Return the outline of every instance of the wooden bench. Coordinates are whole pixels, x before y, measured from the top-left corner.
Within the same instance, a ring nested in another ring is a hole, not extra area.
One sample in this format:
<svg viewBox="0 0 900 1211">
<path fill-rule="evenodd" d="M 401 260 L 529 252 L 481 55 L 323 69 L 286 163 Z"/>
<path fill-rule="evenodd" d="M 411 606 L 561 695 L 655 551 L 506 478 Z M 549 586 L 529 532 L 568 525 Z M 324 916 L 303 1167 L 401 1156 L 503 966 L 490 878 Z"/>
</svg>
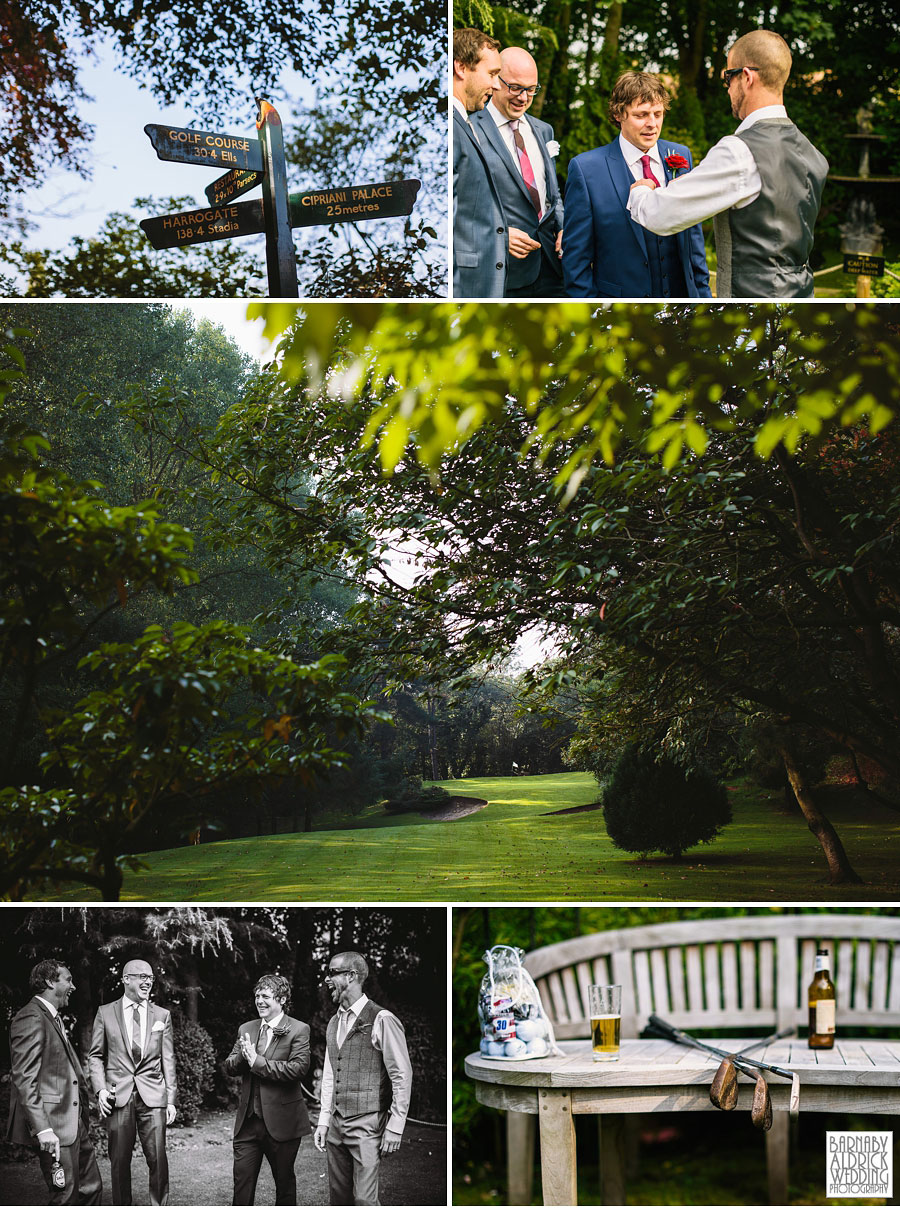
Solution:
<svg viewBox="0 0 900 1211">
<path fill-rule="evenodd" d="M 726 1029 L 735 1036 L 761 1036 L 789 1027 L 807 1027 L 806 989 L 813 975 L 816 947 L 825 946 L 831 954 L 831 974 L 836 989 L 838 1038 L 845 1039 L 860 1027 L 900 1027 L 900 918 L 816 913 L 807 915 L 777 914 L 677 922 L 596 933 L 534 950 L 523 961 L 535 979 L 559 1040 L 588 1039 L 587 986 L 593 983 L 622 984 L 622 1039 L 638 1037 L 651 1012 L 692 1033 Z M 510 1206 L 531 1202 L 535 1113 L 507 1113 Z M 788 1157 L 788 1113 L 778 1109 L 766 1139 L 770 1202 L 778 1206 L 787 1203 Z M 624 1202 L 624 1188 L 609 1191 L 612 1202 Z M 601 1163 L 610 1161 L 609 1147 L 601 1146 Z M 615 1146 L 621 1152 L 622 1128 L 618 1128 Z M 877 1113 L 882 1104 L 873 1099 L 870 1111 Z M 621 1154 L 615 1164 L 621 1173 Z"/>
</svg>

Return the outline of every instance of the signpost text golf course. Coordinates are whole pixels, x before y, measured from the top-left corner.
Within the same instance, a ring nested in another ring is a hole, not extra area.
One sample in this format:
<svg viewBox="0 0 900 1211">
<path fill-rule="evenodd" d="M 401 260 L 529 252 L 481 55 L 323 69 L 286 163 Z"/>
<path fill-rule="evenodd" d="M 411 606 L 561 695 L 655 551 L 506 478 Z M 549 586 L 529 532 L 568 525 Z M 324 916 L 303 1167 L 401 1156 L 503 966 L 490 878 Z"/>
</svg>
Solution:
<svg viewBox="0 0 900 1211">
<path fill-rule="evenodd" d="M 205 189 L 209 205 L 190 210 L 141 220 L 140 225 L 156 250 L 246 235 L 265 234 L 269 297 L 299 297 L 292 228 L 409 215 L 421 183 L 413 179 L 288 193 L 281 120 L 275 109 L 266 100 L 258 100 L 257 138 L 152 124 L 144 127 L 160 160 L 224 167 L 228 170 Z M 261 183 L 263 197 L 243 202 L 235 200 Z"/>
</svg>

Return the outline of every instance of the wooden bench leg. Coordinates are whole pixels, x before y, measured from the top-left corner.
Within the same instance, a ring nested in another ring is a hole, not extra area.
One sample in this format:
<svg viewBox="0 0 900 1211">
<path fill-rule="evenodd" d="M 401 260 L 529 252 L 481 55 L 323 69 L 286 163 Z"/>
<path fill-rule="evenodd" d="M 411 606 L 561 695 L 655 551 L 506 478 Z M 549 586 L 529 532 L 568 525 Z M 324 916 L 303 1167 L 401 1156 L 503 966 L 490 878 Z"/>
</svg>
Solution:
<svg viewBox="0 0 900 1211">
<path fill-rule="evenodd" d="M 507 1111 L 506 1116 L 508 1190 L 509 1206 L 531 1206 L 533 1192 L 535 1127 L 536 1116 L 532 1114 Z"/>
<path fill-rule="evenodd" d="M 625 1145 L 626 1139 L 625 1116 L 621 1114 L 603 1114 L 599 1116 L 600 1130 L 600 1171 L 601 1205 L 610 1206 L 624 1206 L 626 1201 L 625 1194 Z"/>
<path fill-rule="evenodd" d="M 768 1178 L 769 1203 L 773 1206 L 783 1206 L 787 1204 L 789 1145 L 789 1112 L 776 1110 L 773 1114 L 773 1126 L 765 1135 Z"/>
<path fill-rule="evenodd" d="M 576 1155 L 576 1146 L 570 1094 L 566 1091 L 539 1089 L 540 1154 L 544 1205 L 577 1206 Z"/>
</svg>

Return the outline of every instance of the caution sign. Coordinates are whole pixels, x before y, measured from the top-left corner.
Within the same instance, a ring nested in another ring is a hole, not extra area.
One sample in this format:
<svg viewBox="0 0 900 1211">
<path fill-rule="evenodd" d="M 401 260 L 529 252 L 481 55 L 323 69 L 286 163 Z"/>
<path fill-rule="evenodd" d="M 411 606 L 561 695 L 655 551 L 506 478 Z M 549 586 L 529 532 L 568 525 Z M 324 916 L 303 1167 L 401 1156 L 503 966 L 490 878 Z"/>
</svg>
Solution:
<svg viewBox="0 0 900 1211">
<path fill-rule="evenodd" d="M 880 277 L 884 275 L 884 256 L 880 257 L 862 253 L 845 253 L 843 257 L 843 266 L 844 272 L 862 276 Z"/>
</svg>

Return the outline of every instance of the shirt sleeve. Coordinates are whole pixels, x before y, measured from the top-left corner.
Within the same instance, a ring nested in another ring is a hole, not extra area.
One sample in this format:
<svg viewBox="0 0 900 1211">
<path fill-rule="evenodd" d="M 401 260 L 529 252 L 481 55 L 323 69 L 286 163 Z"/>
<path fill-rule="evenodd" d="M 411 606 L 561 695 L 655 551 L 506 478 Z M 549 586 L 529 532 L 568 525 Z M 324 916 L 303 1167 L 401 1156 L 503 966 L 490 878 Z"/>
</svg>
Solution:
<svg viewBox="0 0 900 1211">
<path fill-rule="evenodd" d="M 376 1050 L 380 1051 L 392 1085 L 392 1100 L 385 1130 L 401 1135 L 404 1129 L 408 1113 L 411 1093 L 412 1072 L 403 1025 L 395 1015 L 385 1009 L 378 1013 L 373 1024 L 372 1043 Z"/>
<path fill-rule="evenodd" d="M 323 1066 L 320 1090 L 320 1113 L 318 1121 L 318 1126 L 328 1126 L 332 1117 L 333 1107 L 333 1072 L 328 1053 L 326 1048 Z"/>
<path fill-rule="evenodd" d="M 761 190 L 761 178 L 752 154 L 744 141 L 732 134 L 720 140 L 696 167 L 671 181 L 665 189 L 635 188 L 629 192 L 627 208 L 635 221 L 660 236 L 675 234 L 730 208 L 748 205 L 758 197 Z"/>
</svg>

